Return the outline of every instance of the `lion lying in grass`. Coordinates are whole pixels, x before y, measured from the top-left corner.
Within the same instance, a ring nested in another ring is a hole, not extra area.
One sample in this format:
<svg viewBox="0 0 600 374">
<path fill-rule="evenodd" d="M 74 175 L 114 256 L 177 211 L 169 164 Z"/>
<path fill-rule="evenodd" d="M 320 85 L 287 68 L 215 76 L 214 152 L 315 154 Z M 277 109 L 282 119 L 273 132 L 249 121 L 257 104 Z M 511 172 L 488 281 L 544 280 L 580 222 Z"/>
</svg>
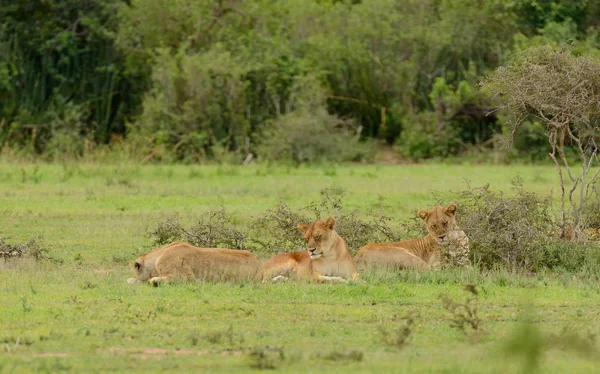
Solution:
<svg viewBox="0 0 600 374">
<path fill-rule="evenodd" d="M 404 269 L 408 268 L 419 269 L 426 269 L 433 265 L 437 264 L 440 259 L 440 250 L 442 246 L 449 245 L 447 253 L 454 261 L 459 263 L 468 261 L 468 238 L 464 232 L 455 226 L 455 215 L 457 207 L 454 203 L 447 207 L 437 206 L 428 211 L 424 210 L 419 211 L 418 215 L 426 224 L 428 235 L 422 238 L 383 243 L 370 243 L 360 248 L 354 259 L 355 265 Z"/>
<path fill-rule="evenodd" d="M 260 267 L 260 262 L 249 251 L 211 248 L 199 248 L 183 242 L 175 242 L 155 249 L 137 258 L 131 267 L 135 278 L 128 278 L 128 283 L 140 283 L 146 281 L 154 285 L 161 282 L 167 282 L 172 279 L 201 279 L 214 281 L 243 280 L 250 280 L 255 277 Z"/>
<path fill-rule="evenodd" d="M 346 243 L 337 233 L 334 229 L 335 219 L 331 217 L 324 221 L 317 221 L 309 225 L 303 224 L 298 224 L 299 231 L 304 235 L 307 251 L 299 252 L 284 253 L 274 256 L 263 264 L 261 270 L 262 281 L 287 279 L 289 276 L 321 282 L 345 282 L 359 279 Z"/>
</svg>

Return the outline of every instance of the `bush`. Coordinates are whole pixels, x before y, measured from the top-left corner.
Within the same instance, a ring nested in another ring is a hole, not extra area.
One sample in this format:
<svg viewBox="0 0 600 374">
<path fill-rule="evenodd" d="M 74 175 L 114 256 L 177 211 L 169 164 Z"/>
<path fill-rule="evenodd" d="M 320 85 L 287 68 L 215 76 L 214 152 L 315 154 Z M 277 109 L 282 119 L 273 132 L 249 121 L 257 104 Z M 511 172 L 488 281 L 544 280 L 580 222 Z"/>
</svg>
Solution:
<svg viewBox="0 0 600 374">
<path fill-rule="evenodd" d="M 192 245 L 203 248 L 208 248 L 221 247 L 235 249 L 245 249 L 247 234 L 234 228 L 233 225 L 233 219 L 228 215 L 222 206 L 221 209 L 208 212 L 198 219 L 196 224 L 187 228 L 181 224 L 176 216 L 169 217 L 164 221 L 159 223 L 156 229 L 149 234 L 154 238 L 154 245 L 161 246 L 174 241 L 185 241 Z"/>
<path fill-rule="evenodd" d="M 374 155 L 374 148 L 372 143 L 360 143 L 360 130 L 351 120 L 344 120 L 328 113 L 325 106 L 325 90 L 315 76 L 309 76 L 299 78 L 291 88 L 288 111 L 284 114 L 272 121 L 265 131 L 258 151 L 261 156 L 271 160 L 283 160 L 297 163 L 327 161 L 336 162 L 372 159 Z"/>
<path fill-rule="evenodd" d="M 436 120 L 436 114 L 432 112 L 422 112 L 406 120 L 407 124 L 402 133 L 398 141 L 398 149 L 404 155 L 412 159 L 443 158 L 452 155 L 456 155 L 459 151 L 462 145 L 459 136 L 458 131 L 445 122 L 439 123 Z"/>
<path fill-rule="evenodd" d="M 399 236 L 389 225 L 392 219 L 376 211 L 368 213 L 366 219 L 360 217 L 360 213 L 356 209 L 345 213 L 342 202 L 345 193 L 338 189 L 325 189 L 321 191 L 322 197 L 295 212 L 284 202 L 280 202 L 276 208 L 267 210 L 265 214 L 254 221 L 253 228 L 262 234 L 260 240 L 251 239 L 256 245 L 256 249 L 265 253 L 274 254 L 286 251 L 304 250 L 303 238 L 297 227 L 297 223 L 310 223 L 319 219 L 323 220 L 330 216 L 336 217 L 335 230 L 348 244 L 351 254 L 355 254 L 361 246 L 373 241 L 390 241 L 399 240 Z M 311 212 L 312 219 L 304 213 Z"/>
<path fill-rule="evenodd" d="M 327 113 L 325 108 L 319 108 L 312 111 L 300 111 L 288 113 L 273 121 L 271 128 L 265 137 L 259 150 L 262 157 L 270 160 L 291 161 L 297 164 L 305 162 L 320 162 L 324 161 L 335 162 L 367 160 L 373 158 L 373 148 L 368 144 L 360 144 L 359 135 L 351 121 L 343 120 Z"/>
<path fill-rule="evenodd" d="M 554 227 L 550 212 L 551 206 L 551 197 L 540 197 L 533 193 L 525 191 L 519 179 L 513 179 L 513 195 L 509 196 L 500 191 L 492 191 L 488 185 L 477 188 L 470 188 L 459 193 L 452 194 L 451 201 L 456 202 L 461 212 L 457 217 L 457 224 L 465 231 L 469 238 L 472 260 L 482 268 L 487 269 L 502 267 L 512 271 L 532 271 L 552 266 L 546 255 L 546 247 L 552 243 Z"/>
<path fill-rule="evenodd" d="M 222 146 L 233 152 L 244 144 L 248 132 L 245 117 L 244 90 L 246 84 L 243 79 L 244 69 L 229 53 L 218 48 L 204 53 L 189 53 L 182 49 L 173 55 L 167 50 L 160 50 L 152 76 L 153 88 L 143 101 L 143 112 L 133 126 L 132 134 L 135 142 L 139 144 L 144 152 L 158 156 L 161 148 L 166 150 L 164 157 L 180 160 L 196 161 L 213 156 L 215 147 Z"/>
<path fill-rule="evenodd" d="M 5 239 L 0 238 L 0 257 L 4 258 L 5 260 L 15 258 L 20 258 L 24 256 L 33 258 L 38 261 L 46 258 L 48 250 L 42 246 L 40 242 L 42 238 L 35 237 L 28 240 L 27 242 L 18 244 L 10 244 L 3 240 Z"/>
</svg>

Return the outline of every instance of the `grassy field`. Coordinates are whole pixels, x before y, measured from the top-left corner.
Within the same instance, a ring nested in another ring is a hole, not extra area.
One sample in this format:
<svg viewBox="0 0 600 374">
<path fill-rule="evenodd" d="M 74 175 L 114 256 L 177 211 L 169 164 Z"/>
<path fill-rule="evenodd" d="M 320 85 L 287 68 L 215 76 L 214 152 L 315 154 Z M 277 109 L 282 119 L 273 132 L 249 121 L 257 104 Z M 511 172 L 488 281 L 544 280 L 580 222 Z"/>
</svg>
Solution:
<svg viewBox="0 0 600 374">
<path fill-rule="evenodd" d="M 0 237 L 10 242 L 22 242 L 33 236 L 42 235 L 52 261 L 34 262 L 29 260 L 0 262 L 0 350 L 0 372 L 96 372 L 100 371 L 141 372 L 206 370 L 227 372 L 268 370 L 296 372 L 515 372 L 532 369 L 536 357 L 540 372 L 597 372 L 599 356 L 592 343 L 600 321 L 600 288 L 598 282 L 565 274 L 542 274 L 526 277 L 501 273 L 483 274 L 469 270 L 367 275 L 362 283 L 342 285 L 321 285 L 291 282 L 280 284 L 176 284 L 155 288 L 124 283 L 129 274 L 127 262 L 152 245 L 148 234 L 163 217 L 177 213 L 184 222 L 222 205 L 236 218 L 238 227 L 245 227 L 257 216 L 281 200 L 296 208 L 318 199 L 323 188 L 344 188 L 346 207 L 366 211 L 379 202 L 390 206 L 387 212 L 402 219 L 434 204 L 433 191 L 462 190 L 465 177 L 474 185 L 489 183 L 496 189 L 510 190 L 510 178 L 520 175 L 526 189 L 546 195 L 557 183 L 553 166 L 368 166 L 278 167 L 97 165 L 93 164 L 4 164 L 0 165 Z M 442 307 L 441 294 L 463 302 L 468 295 L 462 285 L 475 283 L 480 291 L 478 313 L 484 332 L 461 331 L 451 327 L 451 315 Z M 516 354 L 506 354 L 506 346 L 520 334 L 530 337 L 515 345 Z"/>
</svg>

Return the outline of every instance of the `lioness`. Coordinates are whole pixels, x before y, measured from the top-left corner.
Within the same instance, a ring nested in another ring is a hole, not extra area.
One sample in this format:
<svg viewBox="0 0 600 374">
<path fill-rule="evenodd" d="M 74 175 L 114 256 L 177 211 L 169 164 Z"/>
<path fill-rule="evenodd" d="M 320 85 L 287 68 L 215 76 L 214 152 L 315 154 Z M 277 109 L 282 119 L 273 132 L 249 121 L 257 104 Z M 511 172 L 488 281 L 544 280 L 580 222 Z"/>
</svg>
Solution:
<svg viewBox="0 0 600 374">
<path fill-rule="evenodd" d="M 383 267 L 425 269 L 439 260 L 440 245 L 452 245 L 455 249 L 449 249 L 448 253 L 457 263 L 468 261 L 468 238 L 464 232 L 455 226 L 455 215 L 457 207 L 454 203 L 447 207 L 437 206 L 428 211 L 422 210 L 418 212 L 418 216 L 425 221 L 428 235 L 422 238 L 383 243 L 370 243 L 360 248 L 354 259 L 355 265 L 367 265 L 379 267 Z"/>
<path fill-rule="evenodd" d="M 249 251 L 211 248 L 199 248 L 183 242 L 175 242 L 155 249 L 137 258 L 130 268 L 136 278 L 129 278 L 127 283 L 139 283 L 146 281 L 154 285 L 160 282 L 166 282 L 173 278 L 216 280 L 249 280 L 255 277 L 260 267 L 260 263 Z"/>
<path fill-rule="evenodd" d="M 298 224 L 298 229 L 304 236 L 307 250 L 302 252 L 295 252 L 278 254 L 267 261 L 262 265 L 261 272 L 263 281 L 285 279 L 290 275 L 300 278 L 321 282 L 347 282 L 347 280 L 358 280 L 358 276 L 346 243 L 342 237 L 334 230 L 335 219 L 330 217 L 325 221 L 318 220 L 311 224 Z"/>
</svg>

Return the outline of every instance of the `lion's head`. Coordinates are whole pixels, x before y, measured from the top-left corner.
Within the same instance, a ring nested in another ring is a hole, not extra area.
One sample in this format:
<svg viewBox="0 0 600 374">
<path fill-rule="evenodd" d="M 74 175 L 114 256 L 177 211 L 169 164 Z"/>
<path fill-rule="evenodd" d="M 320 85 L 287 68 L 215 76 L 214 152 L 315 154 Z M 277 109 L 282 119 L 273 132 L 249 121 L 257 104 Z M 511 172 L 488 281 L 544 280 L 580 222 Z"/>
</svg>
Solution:
<svg viewBox="0 0 600 374">
<path fill-rule="evenodd" d="M 455 223 L 455 215 L 457 208 L 456 204 L 452 204 L 447 207 L 436 206 L 430 210 L 421 210 L 418 212 L 418 216 L 425 221 L 429 235 L 442 244 L 445 240 L 449 240 L 448 234 L 454 229 Z"/>
<path fill-rule="evenodd" d="M 334 228 L 335 220 L 332 216 L 325 221 L 318 220 L 311 224 L 298 224 L 298 228 L 301 233 L 303 233 L 309 255 L 311 259 L 318 259 L 330 250 L 335 241 L 335 234 L 333 228 Z"/>
</svg>

